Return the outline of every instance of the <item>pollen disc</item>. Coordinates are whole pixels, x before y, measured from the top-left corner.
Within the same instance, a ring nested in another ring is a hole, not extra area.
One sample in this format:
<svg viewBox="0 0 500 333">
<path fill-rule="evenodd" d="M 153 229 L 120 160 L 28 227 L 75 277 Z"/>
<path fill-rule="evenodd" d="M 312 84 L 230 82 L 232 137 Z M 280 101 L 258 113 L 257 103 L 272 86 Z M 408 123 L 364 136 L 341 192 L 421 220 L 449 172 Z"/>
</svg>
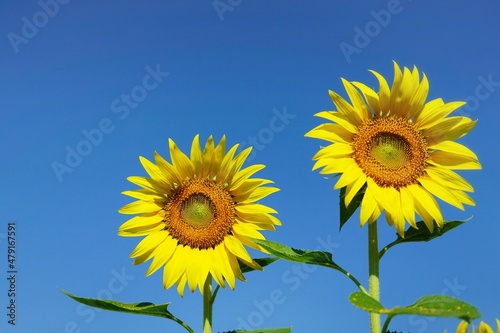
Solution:
<svg viewBox="0 0 500 333">
<path fill-rule="evenodd" d="M 208 179 L 192 179 L 179 186 L 169 195 L 164 207 L 165 214 L 164 221 L 166 228 L 174 238 L 178 240 L 179 244 L 185 245 L 192 248 L 205 249 L 216 246 L 222 242 L 227 235 L 231 234 L 232 227 L 235 222 L 235 206 L 232 197 L 223 185 Z"/>
<path fill-rule="evenodd" d="M 426 141 L 412 123 L 406 119 L 393 117 L 382 117 L 372 119 L 360 127 L 358 132 L 355 136 L 353 141 L 354 159 L 363 171 L 376 182 L 379 186 L 400 188 L 415 183 L 417 178 L 423 175 L 428 155 Z"/>
</svg>

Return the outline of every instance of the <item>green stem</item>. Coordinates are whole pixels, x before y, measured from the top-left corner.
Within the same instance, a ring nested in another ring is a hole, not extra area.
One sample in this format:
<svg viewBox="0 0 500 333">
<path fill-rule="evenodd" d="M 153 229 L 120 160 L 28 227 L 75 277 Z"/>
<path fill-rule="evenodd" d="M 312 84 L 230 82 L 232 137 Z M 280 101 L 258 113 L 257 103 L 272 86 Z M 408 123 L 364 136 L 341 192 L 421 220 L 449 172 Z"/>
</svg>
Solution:
<svg viewBox="0 0 500 333">
<path fill-rule="evenodd" d="M 373 298 L 378 301 L 380 300 L 380 293 L 379 270 L 379 261 L 378 244 L 377 225 L 377 221 L 372 222 L 374 223 L 369 223 L 368 228 L 368 240 L 369 275 L 369 295 Z M 374 313 L 370 313 L 370 319 L 371 333 L 380 333 L 380 314 Z"/>
<path fill-rule="evenodd" d="M 190 333 L 195 333 L 193 329 L 192 329 L 185 323 L 179 319 L 174 317 L 173 318 L 169 318 L 173 320 L 182 326 Z"/>
<path fill-rule="evenodd" d="M 388 316 L 385 321 L 384 324 L 382 331 L 383 332 L 387 332 L 389 325 L 390 322 L 394 316 L 392 315 L 388 315 Z"/>
<path fill-rule="evenodd" d="M 212 333 L 212 308 L 213 304 L 212 295 L 212 278 L 210 274 L 206 280 L 203 289 L 203 333 Z"/>
<path fill-rule="evenodd" d="M 339 266 L 335 268 L 335 269 L 339 271 L 345 275 L 359 288 L 361 292 L 368 294 L 368 293 L 359 281 L 352 275 L 350 273 Z"/>
</svg>

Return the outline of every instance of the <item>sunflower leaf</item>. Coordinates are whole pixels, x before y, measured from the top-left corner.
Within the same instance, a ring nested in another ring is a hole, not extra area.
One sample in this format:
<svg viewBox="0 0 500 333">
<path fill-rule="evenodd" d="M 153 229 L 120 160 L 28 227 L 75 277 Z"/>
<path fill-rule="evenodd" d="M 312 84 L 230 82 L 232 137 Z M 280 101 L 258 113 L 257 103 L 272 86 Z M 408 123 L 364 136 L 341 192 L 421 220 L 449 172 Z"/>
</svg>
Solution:
<svg viewBox="0 0 500 333">
<path fill-rule="evenodd" d="M 433 232 L 430 232 L 427 227 L 423 221 L 417 222 L 417 229 L 410 227 L 406 230 L 403 237 L 397 234 L 397 239 L 383 248 L 379 254 L 379 258 L 383 258 L 382 257 L 388 249 L 398 244 L 412 242 L 426 242 L 441 236 L 446 233 L 463 224 L 469 220 L 459 221 L 461 220 L 456 220 L 452 221 L 445 221 L 442 228 L 435 226 Z"/>
<path fill-rule="evenodd" d="M 339 199 L 340 213 L 340 221 L 339 232 L 344 225 L 354 213 L 360 205 L 363 198 L 364 192 L 364 187 L 356 194 L 348 206 L 346 208 L 344 197 L 345 197 L 346 187 L 340 189 Z"/>
<path fill-rule="evenodd" d="M 187 325 L 168 311 L 167 308 L 170 303 L 159 304 L 157 305 L 149 302 L 129 303 L 122 303 L 117 301 L 89 298 L 79 297 L 65 291 L 60 290 L 65 294 L 76 301 L 89 306 L 110 311 L 122 312 L 126 313 L 148 315 L 170 319 L 178 323 L 189 331 L 194 332 Z"/>
<path fill-rule="evenodd" d="M 255 258 L 254 261 L 255 261 L 262 267 L 264 267 L 274 262 L 280 258 L 276 257 L 265 257 L 263 258 Z M 239 260 L 240 270 L 243 272 L 241 273 L 246 273 L 252 271 L 256 270 L 255 269 L 251 267 L 240 261 Z"/>
<path fill-rule="evenodd" d="M 256 243 L 268 251 L 272 254 L 280 258 L 290 261 L 309 264 L 314 264 L 328 267 L 336 269 L 340 268 L 332 259 L 332 254 L 328 252 L 320 251 L 305 250 L 295 249 L 279 243 L 271 241 L 265 240 L 251 239 Z"/>
<path fill-rule="evenodd" d="M 365 291 L 364 287 L 361 284 L 354 276 L 333 261 L 331 252 L 319 251 L 295 249 L 279 243 L 271 241 L 259 239 L 252 239 L 252 241 L 279 258 L 294 262 L 324 266 L 337 270 L 347 276 L 361 291 Z"/>
<path fill-rule="evenodd" d="M 426 316 L 439 317 L 454 317 L 469 321 L 481 317 L 477 308 L 467 303 L 456 298 L 445 295 L 431 295 L 422 297 L 411 305 L 403 307 L 395 307 L 391 309 L 384 308 L 381 303 L 365 293 L 359 292 L 355 292 L 350 295 L 349 299 L 352 304 L 361 309 L 373 313 L 386 314 L 391 317 L 402 314 Z"/>
</svg>

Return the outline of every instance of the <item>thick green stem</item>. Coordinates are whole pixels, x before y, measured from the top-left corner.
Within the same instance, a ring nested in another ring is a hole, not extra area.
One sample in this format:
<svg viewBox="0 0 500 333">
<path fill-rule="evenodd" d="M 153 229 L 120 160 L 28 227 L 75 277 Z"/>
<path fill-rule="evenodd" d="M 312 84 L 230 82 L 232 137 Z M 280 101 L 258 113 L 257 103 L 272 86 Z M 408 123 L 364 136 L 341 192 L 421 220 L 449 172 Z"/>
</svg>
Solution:
<svg viewBox="0 0 500 333">
<path fill-rule="evenodd" d="M 212 278 L 210 274 L 206 280 L 203 289 L 203 333 L 212 333 L 212 308 L 213 304 L 212 295 Z"/>
<path fill-rule="evenodd" d="M 378 301 L 380 300 L 379 266 L 378 240 L 377 229 L 377 221 L 372 222 L 374 223 L 369 223 L 368 228 L 368 237 L 369 245 L 368 243 L 369 261 L 369 295 L 373 298 Z M 380 314 L 370 313 L 370 319 L 371 333 L 380 333 Z"/>
</svg>

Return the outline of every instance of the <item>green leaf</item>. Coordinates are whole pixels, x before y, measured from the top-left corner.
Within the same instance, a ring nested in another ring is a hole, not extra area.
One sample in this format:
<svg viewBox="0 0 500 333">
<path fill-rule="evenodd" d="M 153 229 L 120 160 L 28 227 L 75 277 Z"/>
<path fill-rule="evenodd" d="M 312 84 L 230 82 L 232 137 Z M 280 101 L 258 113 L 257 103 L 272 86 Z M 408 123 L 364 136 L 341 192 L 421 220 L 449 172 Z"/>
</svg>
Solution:
<svg viewBox="0 0 500 333">
<path fill-rule="evenodd" d="M 354 292 L 349 296 L 349 300 L 352 304 L 361 309 L 369 312 L 378 313 L 384 313 L 380 311 L 384 311 L 386 310 L 382 304 L 378 301 L 373 298 L 369 295 L 365 293 L 359 292 Z"/>
<path fill-rule="evenodd" d="M 332 259 L 332 254 L 328 252 L 320 251 L 305 250 L 295 249 L 276 242 L 266 240 L 252 239 L 253 243 L 254 242 L 268 251 L 272 254 L 279 258 L 298 263 L 319 265 L 331 268 L 339 271 L 348 277 L 361 291 L 365 291 L 365 290 L 359 281 L 351 274 L 335 263 Z"/>
<path fill-rule="evenodd" d="M 287 327 L 289 328 L 270 328 L 262 329 L 250 330 L 244 331 L 246 330 L 240 330 L 224 332 L 225 333 L 292 333 L 291 327 Z"/>
<path fill-rule="evenodd" d="M 442 228 L 435 225 L 432 234 L 428 229 L 423 221 L 417 222 L 418 230 L 410 226 L 405 232 L 403 238 L 398 234 L 396 240 L 389 244 L 380 251 L 379 256 L 379 260 L 383 256 L 388 249 L 396 245 L 404 243 L 415 242 L 426 242 L 441 236 L 468 221 L 468 220 L 461 221 L 459 220 L 452 221 L 445 221 Z"/>
<path fill-rule="evenodd" d="M 126 313 L 148 315 L 170 319 L 178 323 L 189 331 L 194 332 L 187 325 L 168 311 L 167 308 L 170 303 L 166 303 L 157 305 L 149 302 L 131 303 L 122 303 L 117 301 L 89 298 L 79 297 L 71 294 L 65 291 L 61 290 L 64 294 L 81 303 L 93 307 L 106 310 Z"/>
<path fill-rule="evenodd" d="M 365 192 L 366 185 L 364 185 L 358 192 L 346 208 L 344 198 L 345 197 L 346 187 L 340 189 L 339 199 L 340 213 L 340 221 L 339 232 L 343 226 L 354 213 L 360 205 Z"/>
<path fill-rule="evenodd" d="M 252 239 L 254 242 L 268 251 L 272 254 L 280 258 L 291 261 L 296 262 L 302 263 L 319 265 L 328 267 L 336 269 L 342 268 L 332 261 L 332 254 L 328 252 L 320 251 L 316 251 L 295 249 L 279 243 L 271 241 L 266 240 Z"/>
<path fill-rule="evenodd" d="M 264 267 L 274 262 L 280 258 L 274 257 L 266 257 L 264 258 L 259 258 L 253 259 L 262 267 Z M 253 268 L 248 266 L 242 262 L 239 261 L 240 268 L 242 272 L 243 273 L 245 273 L 256 270 Z"/>
<path fill-rule="evenodd" d="M 480 314 L 477 308 L 467 303 L 456 298 L 444 295 L 435 295 L 425 296 L 417 300 L 414 304 L 404 307 L 396 307 L 392 309 L 386 309 L 377 301 L 367 294 L 359 292 L 356 292 L 350 295 L 349 299 L 352 304 L 365 311 L 388 315 L 392 317 L 396 315 L 404 314 L 439 317 L 454 317 L 469 321 L 480 317 Z"/>
</svg>

